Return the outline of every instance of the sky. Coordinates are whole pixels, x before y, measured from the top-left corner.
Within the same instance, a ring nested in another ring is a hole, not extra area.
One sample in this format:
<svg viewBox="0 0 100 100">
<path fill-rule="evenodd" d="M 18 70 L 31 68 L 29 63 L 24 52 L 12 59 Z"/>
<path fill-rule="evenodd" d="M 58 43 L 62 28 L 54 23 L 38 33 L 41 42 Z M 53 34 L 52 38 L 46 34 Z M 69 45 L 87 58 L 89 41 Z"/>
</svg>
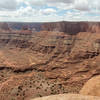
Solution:
<svg viewBox="0 0 100 100">
<path fill-rule="evenodd" d="M 63 21 L 100 21 L 100 0 L 0 0 L 0 21 L 20 22 L 46 22 Z"/>
</svg>

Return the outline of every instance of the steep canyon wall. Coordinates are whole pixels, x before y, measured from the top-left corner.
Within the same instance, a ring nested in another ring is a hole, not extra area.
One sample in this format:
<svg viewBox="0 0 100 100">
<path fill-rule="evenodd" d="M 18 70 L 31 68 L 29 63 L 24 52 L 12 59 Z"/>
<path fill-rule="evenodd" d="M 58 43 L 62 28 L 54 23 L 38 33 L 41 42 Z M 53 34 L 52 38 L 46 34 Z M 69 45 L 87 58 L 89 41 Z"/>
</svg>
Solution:
<svg viewBox="0 0 100 100">
<path fill-rule="evenodd" d="M 98 22 L 57 22 L 51 23 L 53 22 L 49 23 L 44 23 L 42 26 L 42 28 L 43 30 L 52 31 L 64 32 L 70 34 L 76 34 L 80 32 L 90 32 L 95 33 L 100 32 L 100 23 Z"/>
<path fill-rule="evenodd" d="M 70 22 L 68 25 L 68 22 L 58 22 L 56 23 L 46 23 L 42 24 L 42 31 L 38 32 L 33 32 L 25 30 L 15 31 L 16 30 L 10 31 L 0 31 L 0 100 L 13 100 L 28 100 L 32 98 L 50 95 L 52 94 L 67 93 L 79 93 L 80 90 L 86 81 L 90 79 L 90 78 L 100 74 L 100 42 L 99 23 L 95 23 L 91 22 L 92 23 L 82 22 Z"/>
</svg>

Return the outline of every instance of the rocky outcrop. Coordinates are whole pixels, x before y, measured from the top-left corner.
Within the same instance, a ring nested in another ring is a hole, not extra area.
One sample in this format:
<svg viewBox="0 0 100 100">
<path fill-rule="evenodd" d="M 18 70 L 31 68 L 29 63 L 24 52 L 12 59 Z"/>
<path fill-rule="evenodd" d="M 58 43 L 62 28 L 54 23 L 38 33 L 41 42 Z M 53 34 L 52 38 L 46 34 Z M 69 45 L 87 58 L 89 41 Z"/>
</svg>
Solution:
<svg viewBox="0 0 100 100">
<path fill-rule="evenodd" d="M 94 77 L 87 82 L 83 87 L 80 92 L 80 94 L 86 95 L 99 96 L 100 96 L 100 76 L 95 76 L 97 77 Z"/>
<path fill-rule="evenodd" d="M 6 97 L 9 100 L 13 100 L 11 99 L 18 100 L 30 100 L 28 99 L 33 98 L 45 96 L 53 94 L 63 93 L 63 91 L 67 91 L 62 85 L 57 82 L 55 80 L 55 82 L 48 79 L 44 77 L 42 73 L 38 73 L 34 72 L 35 73 L 27 73 L 26 75 L 22 74 L 24 75 L 20 75 L 16 74 L 18 75 L 16 76 L 9 77 L 9 80 L 7 80 L 1 84 L 0 89 L 0 100 L 6 100 Z M 9 83 L 9 87 L 8 85 Z"/>
<path fill-rule="evenodd" d="M 64 33 L 71 34 L 76 34 L 80 32 L 86 32 L 99 33 L 100 31 L 100 23 L 98 22 L 68 22 L 64 21 L 62 22 L 58 22 L 44 23 L 42 26 L 42 30 L 51 31 L 66 32 Z"/>
<path fill-rule="evenodd" d="M 100 98 L 98 97 L 89 96 L 85 96 L 77 94 L 61 94 L 59 95 L 49 96 L 40 98 L 32 99 L 30 100 L 99 100 Z"/>
</svg>

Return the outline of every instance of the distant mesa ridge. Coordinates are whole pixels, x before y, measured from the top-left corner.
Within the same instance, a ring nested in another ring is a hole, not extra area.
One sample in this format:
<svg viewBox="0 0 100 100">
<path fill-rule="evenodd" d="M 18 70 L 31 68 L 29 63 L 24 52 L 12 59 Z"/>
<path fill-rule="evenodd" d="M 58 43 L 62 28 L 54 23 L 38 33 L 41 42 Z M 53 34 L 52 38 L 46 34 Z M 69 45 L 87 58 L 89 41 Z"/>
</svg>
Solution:
<svg viewBox="0 0 100 100">
<path fill-rule="evenodd" d="M 66 22 L 62 21 L 64 22 L 59 22 L 49 23 L 45 23 L 42 25 L 42 29 L 48 31 L 56 31 L 63 32 L 71 34 L 75 34 L 81 32 L 87 32 L 96 33 L 100 32 L 100 22 Z"/>
<path fill-rule="evenodd" d="M 9 29 L 16 30 L 21 30 L 24 26 L 28 26 L 29 27 L 25 29 L 29 29 L 39 31 L 49 31 L 64 32 L 70 34 L 76 34 L 80 32 L 84 32 L 99 33 L 100 31 L 100 22 L 71 22 L 63 21 L 61 22 L 51 22 L 37 23 L 30 23 L 20 22 L 22 23 L 16 22 L 4 22 L 6 23 L 1 22 L 0 25 L 0 29 L 9 30 Z"/>
<path fill-rule="evenodd" d="M 0 23 L 0 30 L 9 30 L 9 27 L 7 23 Z"/>
</svg>

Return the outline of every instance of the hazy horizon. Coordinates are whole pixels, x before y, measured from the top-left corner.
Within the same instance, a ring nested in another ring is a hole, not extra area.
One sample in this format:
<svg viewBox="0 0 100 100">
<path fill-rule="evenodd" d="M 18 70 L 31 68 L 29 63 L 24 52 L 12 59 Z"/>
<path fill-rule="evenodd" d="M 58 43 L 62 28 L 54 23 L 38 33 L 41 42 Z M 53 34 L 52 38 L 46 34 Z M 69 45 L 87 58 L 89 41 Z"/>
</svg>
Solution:
<svg viewBox="0 0 100 100">
<path fill-rule="evenodd" d="M 51 23 L 64 22 L 80 22 L 78 23 L 83 22 L 95 23 L 99 23 L 100 21 L 54 21 L 48 22 L 50 21 L 37 22 L 33 22 L 25 21 L 27 22 L 23 21 L 0 21 L 0 23 L 41 23 L 39 24 L 46 23 Z"/>
</svg>

